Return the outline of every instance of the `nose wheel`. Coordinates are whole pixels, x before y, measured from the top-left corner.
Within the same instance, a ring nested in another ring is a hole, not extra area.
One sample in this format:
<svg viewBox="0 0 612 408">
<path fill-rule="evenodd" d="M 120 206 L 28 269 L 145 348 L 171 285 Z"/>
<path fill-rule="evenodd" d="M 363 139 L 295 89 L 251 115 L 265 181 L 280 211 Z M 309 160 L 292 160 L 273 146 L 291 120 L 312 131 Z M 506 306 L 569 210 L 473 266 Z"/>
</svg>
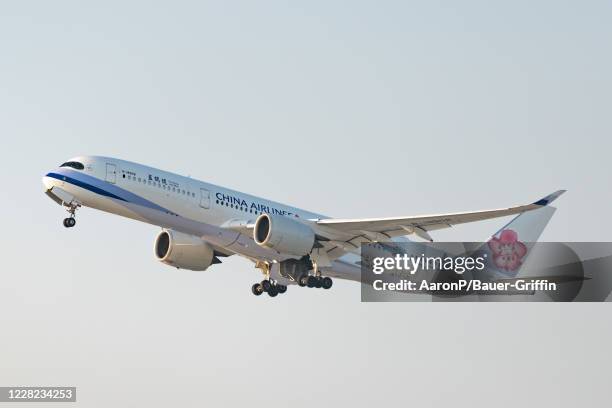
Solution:
<svg viewBox="0 0 612 408">
<path fill-rule="evenodd" d="M 63 220 L 63 223 L 64 227 L 69 228 L 71 228 L 75 226 L 76 224 L 76 219 L 73 217 L 68 217 Z"/>
</svg>

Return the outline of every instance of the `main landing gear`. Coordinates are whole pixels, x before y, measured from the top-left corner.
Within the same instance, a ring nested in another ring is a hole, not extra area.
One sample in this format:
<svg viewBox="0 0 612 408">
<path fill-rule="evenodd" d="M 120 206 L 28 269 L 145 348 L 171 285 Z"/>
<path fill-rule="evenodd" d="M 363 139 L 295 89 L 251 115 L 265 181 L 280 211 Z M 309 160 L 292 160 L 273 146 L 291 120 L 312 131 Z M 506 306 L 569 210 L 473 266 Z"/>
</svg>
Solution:
<svg viewBox="0 0 612 408">
<path fill-rule="evenodd" d="M 253 284 L 251 289 L 253 294 L 257 296 L 261 295 L 266 291 L 270 297 L 275 297 L 279 294 L 284 294 L 287 290 L 287 286 L 279 284 L 273 281 L 265 279 L 259 283 Z"/>
<path fill-rule="evenodd" d="M 321 272 L 317 266 L 316 262 L 312 262 L 308 261 L 308 265 L 303 265 L 304 267 L 297 271 L 297 267 L 291 268 L 291 264 L 283 273 L 283 269 L 280 270 L 280 274 L 288 279 L 295 280 L 299 286 L 304 287 L 330 289 L 333 284 L 332 278 L 322 276 Z M 275 297 L 286 292 L 287 286 L 278 283 L 270 278 L 270 263 L 263 261 L 257 261 L 255 267 L 261 270 L 265 277 L 261 282 L 253 284 L 251 290 L 253 294 L 257 296 L 262 295 L 265 291 L 271 297 Z M 307 273 L 312 266 L 312 274 Z M 299 278 L 295 278 L 296 274 Z"/>
<path fill-rule="evenodd" d="M 298 281 L 298 285 L 302 287 L 317 288 L 329 289 L 332 287 L 333 283 L 332 279 L 328 277 L 317 276 L 309 275 L 302 275 Z"/>
<path fill-rule="evenodd" d="M 68 210 L 66 210 L 70 213 L 70 217 L 64 219 L 63 222 L 64 227 L 69 228 L 73 228 L 76 224 L 76 217 L 75 219 L 76 211 L 80 205 L 78 204 L 70 203 L 68 206 Z"/>
<path fill-rule="evenodd" d="M 270 297 L 275 297 L 279 294 L 284 294 L 287 290 L 287 286 L 279 284 L 275 281 L 270 279 L 270 265 L 266 262 L 260 261 L 255 264 L 255 267 L 261 269 L 264 274 L 265 279 L 258 283 L 253 284 L 251 289 L 253 294 L 257 296 L 267 292 Z"/>
<path fill-rule="evenodd" d="M 314 275 L 303 274 L 298 280 L 298 285 L 302 287 L 317 288 L 329 289 L 332 287 L 333 283 L 332 279 L 328 277 L 323 277 L 315 262 L 313 262 L 313 267 Z"/>
</svg>

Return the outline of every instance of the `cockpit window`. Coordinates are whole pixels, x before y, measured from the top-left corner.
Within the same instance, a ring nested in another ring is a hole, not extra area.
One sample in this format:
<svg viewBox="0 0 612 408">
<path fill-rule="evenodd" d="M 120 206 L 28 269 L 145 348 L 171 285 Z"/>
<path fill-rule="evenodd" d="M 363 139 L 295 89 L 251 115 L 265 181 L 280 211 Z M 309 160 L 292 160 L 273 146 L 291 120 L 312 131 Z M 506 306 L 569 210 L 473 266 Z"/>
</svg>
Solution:
<svg viewBox="0 0 612 408">
<path fill-rule="evenodd" d="M 82 163 L 73 161 L 69 161 L 62 164 L 60 167 L 70 167 L 78 170 L 82 170 L 84 169 L 84 165 Z"/>
</svg>

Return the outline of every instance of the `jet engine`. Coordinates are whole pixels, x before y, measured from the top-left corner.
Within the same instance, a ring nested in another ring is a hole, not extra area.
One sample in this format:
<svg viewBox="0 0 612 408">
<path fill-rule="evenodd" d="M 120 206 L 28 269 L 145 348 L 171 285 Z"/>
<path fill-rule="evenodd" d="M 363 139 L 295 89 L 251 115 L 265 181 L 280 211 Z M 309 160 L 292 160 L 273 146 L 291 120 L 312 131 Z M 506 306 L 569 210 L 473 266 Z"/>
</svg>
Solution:
<svg viewBox="0 0 612 408">
<path fill-rule="evenodd" d="M 310 253 L 315 243 L 315 235 L 313 230 L 308 226 L 293 219 L 288 217 L 266 214 L 261 214 L 256 220 L 253 233 L 254 240 L 258 245 L 275 250 L 281 253 L 289 254 L 297 256 L 302 256 Z"/>
<path fill-rule="evenodd" d="M 162 230 L 155 239 L 154 250 L 156 258 L 163 263 L 177 268 L 198 271 L 204 271 L 212 264 L 220 262 L 215 256 L 213 248 L 207 243 L 198 237 L 170 230 Z"/>
</svg>

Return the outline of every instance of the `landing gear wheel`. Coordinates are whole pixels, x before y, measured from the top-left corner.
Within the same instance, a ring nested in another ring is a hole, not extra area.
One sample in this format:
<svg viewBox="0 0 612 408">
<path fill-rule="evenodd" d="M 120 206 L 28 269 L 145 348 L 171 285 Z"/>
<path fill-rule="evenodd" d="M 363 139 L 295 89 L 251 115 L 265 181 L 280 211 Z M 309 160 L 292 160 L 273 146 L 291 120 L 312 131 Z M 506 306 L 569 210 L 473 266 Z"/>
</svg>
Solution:
<svg viewBox="0 0 612 408">
<path fill-rule="evenodd" d="M 279 292 L 278 291 L 277 287 L 274 285 L 272 285 L 267 291 L 269 296 L 272 297 L 273 297 L 277 296 Z"/>
<path fill-rule="evenodd" d="M 287 290 L 287 286 L 283 285 L 278 285 L 277 288 L 279 294 L 284 294 Z"/>
<path fill-rule="evenodd" d="M 63 221 L 63 225 L 67 228 L 71 228 L 75 226 L 76 225 L 76 221 L 75 218 L 69 217 L 70 218 L 65 218 Z"/>
<path fill-rule="evenodd" d="M 268 292 L 272 286 L 271 282 L 268 280 L 263 280 L 261 283 L 261 285 L 263 289 L 263 291 Z"/>
<path fill-rule="evenodd" d="M 328 277 L 324 277 L 322 280 L 321 285 L 322 283 L 322 288 L 326 289 L 330 289 L 332 287 L 333 283 L 332 279 Z"/>
<path fill-rule="evenodd" d="M 314 276 L 308 276 L 307 281 L 307 285 L 309 288 L 313 288 L 316 287 L 317 278 Z"/>
<path fill-rule="evenodd" d="M 256 283 L 252 285 L 252 293 L 256 296 L 257 296 L 261 295 L 264 291 L 263 287 L 260 283 Z"/>
<path fill-rule="evenodd" d="M 315 286 L 317 288 L 321 288 L 322 286 L 322 278 L 320 277 L 316 277 Z"/>
<path fill-rule="evenodd" d="M 298 280 L 298 284 L 300 287 L 304 287 L 308 285 L 308 280 L 309 276 L 305 274 L 301 276 L 300 276 Z"/>
</svg>

